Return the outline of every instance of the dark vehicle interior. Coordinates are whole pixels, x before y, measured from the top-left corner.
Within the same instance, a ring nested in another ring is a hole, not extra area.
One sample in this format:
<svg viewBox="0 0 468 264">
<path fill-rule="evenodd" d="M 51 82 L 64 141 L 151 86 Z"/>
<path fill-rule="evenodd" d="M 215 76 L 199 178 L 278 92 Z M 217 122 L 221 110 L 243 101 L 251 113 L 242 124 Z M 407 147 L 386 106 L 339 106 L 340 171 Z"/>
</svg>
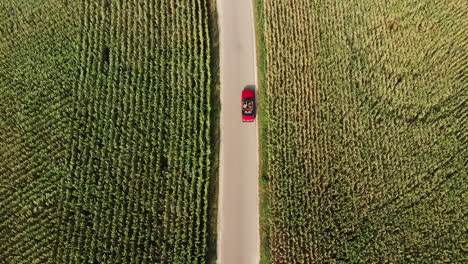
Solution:
<svg viewBox="0 0 468 264">
<path fill-rule="evenodd" d="M 246 98 L 243 102 L 242 106 L 242 110 L 244 115 L 253 115 L 254 113 L 254 102 L 252 98 Z"/>
</svg>

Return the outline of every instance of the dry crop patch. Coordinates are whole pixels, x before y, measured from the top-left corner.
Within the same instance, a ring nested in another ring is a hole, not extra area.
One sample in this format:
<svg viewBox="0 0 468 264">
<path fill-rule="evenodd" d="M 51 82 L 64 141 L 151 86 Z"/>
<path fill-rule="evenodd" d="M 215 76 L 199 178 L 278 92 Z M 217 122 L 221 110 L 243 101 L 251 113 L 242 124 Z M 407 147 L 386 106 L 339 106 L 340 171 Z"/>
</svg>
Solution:
<svg viewBox="0 0 468 264">
<path fill-rule="evenodd" d="M 265 54 L 263 58 L 265 62 L 262 114 L 269 117 L 262 123 L 263 147 L 265 158 L 263 184 L 268 200 L 264 260 L 274 263 L 461 263 L 466 260 L 467 198 L 467 129 L 467 50 L 468 6 L 466 1 L 351 0 L 347 1 L 288 0 L 257 0 L 261 15 Z"/>
<path fill-rule="evenodd" d="M 200 0 L 137 0 L 88 0 L 78 1 L 56 0 L 27 1 L 21 0 L 1 0 L 0 5 L 0 263 L 205 263 L 207 258 L 209 181 L 212 172 L 211 103 L 212 79 L 210 65 L 210 38 L 208 28 L 208 1 Z"/>
</svg>

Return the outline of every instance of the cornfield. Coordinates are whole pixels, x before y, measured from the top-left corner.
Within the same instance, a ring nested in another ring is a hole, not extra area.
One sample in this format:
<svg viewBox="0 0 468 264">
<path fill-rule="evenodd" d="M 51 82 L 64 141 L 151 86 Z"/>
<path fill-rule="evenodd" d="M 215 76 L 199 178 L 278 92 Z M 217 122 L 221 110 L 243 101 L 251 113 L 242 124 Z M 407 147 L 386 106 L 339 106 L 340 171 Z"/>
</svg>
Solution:
<svg viewBox="0 0 468 264">
<path fill-rule="evenodd" d="M 468 5 L 466 1 L 402 0 L 381 1 L 367 0 L 333 1 L 303 0 L 257 0 L 263 72 L 261 98 L 263 165 L 262 182 L 264 207 L 262 213 L 265 220 L 262 261 L 268 263 L 466 263 L 468 218 L 467 173 L 467 89 Z"/>
<path fill-rule="evenodd" d="M 24 0 L 1 0 L 0 5 L 0 263 L 207 263 L 209 241 L 209 188 L 213 167 L 211 104 L 212 89 L 211 48 L 208 18 L 211 4 L 202 0 L 85 0 L 81 1 L 53 0 L 30 1 Z"/>
</svg>

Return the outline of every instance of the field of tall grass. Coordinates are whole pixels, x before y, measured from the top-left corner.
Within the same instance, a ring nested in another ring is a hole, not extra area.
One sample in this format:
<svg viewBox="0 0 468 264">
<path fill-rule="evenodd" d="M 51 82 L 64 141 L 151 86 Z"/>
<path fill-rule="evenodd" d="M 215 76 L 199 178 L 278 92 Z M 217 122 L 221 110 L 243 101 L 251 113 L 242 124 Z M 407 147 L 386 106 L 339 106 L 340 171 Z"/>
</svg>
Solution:
<svg viewBox="0 0 468 264">
<path fill-rule="evenodd" d="M 260 94 L 262 149 L 262 263 L 462 263 L 466 262 L 468 197 L 467 192 L 467 86 L 468 5 L 466 1 L 399 0 L 383 1 L 358 0 L 344 1 L 292 0 L 256 0 L 259 30 L 261 82 Z"/>
<path fill-rule="evenodd" d="M 85 0 L 81 1 L 51 0 L 32 1 L 18 0 L 1 0 L 0 5 L 0 263 L 207 263 L 210 232 L 209 203 L 211 176 L 215 170 L 212 131 L 217 125 L 212 122 L 212 92 L 211 45 L 208 18 L 212 2 L 200 0 L 173 1 Z"/>
</svg>

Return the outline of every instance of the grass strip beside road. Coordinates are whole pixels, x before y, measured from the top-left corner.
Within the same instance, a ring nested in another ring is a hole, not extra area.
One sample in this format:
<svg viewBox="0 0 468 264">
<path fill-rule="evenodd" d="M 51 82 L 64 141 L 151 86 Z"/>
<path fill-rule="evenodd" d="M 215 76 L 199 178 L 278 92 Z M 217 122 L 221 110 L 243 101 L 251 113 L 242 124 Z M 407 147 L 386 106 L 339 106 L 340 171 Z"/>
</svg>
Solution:
<svg viewBox="0 0 468 264">
<path fill-rule="evenodd" d="M 270 251 L 268 243 L 269 234 L 268 221 L 270 214 L 268 199 L 268 154 L 266 134 L 267 132 L 269 116 L 269 107 L 267 91 L 263 85 L 265 84 L 267 70 L 266 57 L 266 50 L 264 34 L 264 30 L 265 16 L 263 6 L 263 0 L 251 0 L 253 4 L 254 12 L 255 27 L 257 60 L 257 86 L 258 95 L 257 99 L 258 109 L 258 113 L 257 117 L 259 138 L 259 195 L 260 247 L 260 263 L 265 264 L 270 263 Z"/>
<path fill-rule="evenodd" d="M 211 117 L 212 124 L 211 133 L 211 141 L 212 156 L 211 160 L 213 161 L 209 191 L 209 226 L 208 249 L 208 254 L 207 259 L 209 264 L 215 264 L 217 261 L 217 228 L 219 185 L 219 160 L 220 138 L 220 113 L 221 109 L 220 96 L 220 71 L 219 42 L 219 30 L 217 14 L 217 7 L 216 0 L 209 0 L 209 25 L 211 46 L 211 70 L 212 74 Z"/>
</svg>

